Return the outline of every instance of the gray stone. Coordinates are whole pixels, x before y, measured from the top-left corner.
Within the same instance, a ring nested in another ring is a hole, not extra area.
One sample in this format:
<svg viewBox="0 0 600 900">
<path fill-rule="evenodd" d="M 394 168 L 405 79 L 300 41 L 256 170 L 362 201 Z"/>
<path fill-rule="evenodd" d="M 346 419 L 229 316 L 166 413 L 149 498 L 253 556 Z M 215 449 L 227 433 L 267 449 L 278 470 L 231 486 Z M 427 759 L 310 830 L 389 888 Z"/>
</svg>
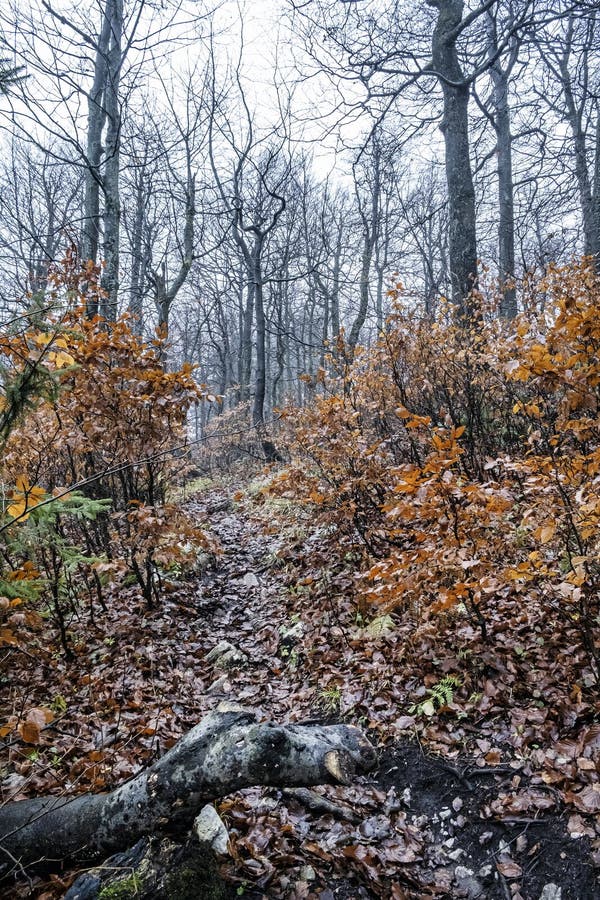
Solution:
<svg viewBox="0 0 600 900">
<path fill-rule="evenodd" d="M 313 881 L 317 878 L 315 869 L 309 865 L 305 865 L 300 871 L 300 880 L 307 882 Z"/>
<path fill-rule="evenodd" d="M 544 887 L 540 896 L 539 900 L 561 900 L 562 896 L 562 888 L 553 883 L 547 883 Z"/>
<path fill-rule="evenodd" d="M 217 855 L 229 855 L 229 835 L 226 827 L 216 811 L 213 805 L 208 804 L 203 807 L 201 811 L 194 821 L 194 831 L 200 843 L 211 848 Z"/>
<path fill-rule="evenodd" d="M 242 666 L 247 662 L 249 656 L 234 645 L 224 639 L 218 644 L 206 655 L 206 662 L 213 662 L 218 668 L 229 669 Z"/>
<path fill-rule="evenodd" d="M 463 866 L 457 866 L 454 872 L 454 878 L 457 885 L 461 892 L 465 894 L 469 900 L 475 900 L 484 896 L 484 889 L 482 885 L 475 876 L 473 870 Z"/>
<path fill-rule="evenodd" d="M 231 690 L 231 684 L 226 674 L 221 676 L 207 688 L 206 693 L 209 695 L 217 695 L 229 693 Z"/>
</svg>

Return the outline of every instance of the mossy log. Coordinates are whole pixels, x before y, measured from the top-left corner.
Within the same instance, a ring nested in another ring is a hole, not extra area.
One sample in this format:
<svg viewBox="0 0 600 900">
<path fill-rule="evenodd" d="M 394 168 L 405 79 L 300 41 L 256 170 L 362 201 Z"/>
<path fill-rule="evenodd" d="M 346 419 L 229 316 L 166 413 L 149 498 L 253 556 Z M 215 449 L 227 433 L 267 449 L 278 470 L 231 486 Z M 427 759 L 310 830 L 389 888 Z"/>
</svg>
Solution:
<svg viewBox="0 0 600 900">
<path fill-rule="evenodd" d="M 173 842 L 170 838 L 141 838 L 132 848 L 105 861 L 100 868 L 90 870 L 78 877 L 66 894 L 64 900 L 229 900 L 235 896 L 235 888 L 223 881 L 214 855 L 201 846 L 194 837 L 188 839 L 182 844 Z"/>
</svg>

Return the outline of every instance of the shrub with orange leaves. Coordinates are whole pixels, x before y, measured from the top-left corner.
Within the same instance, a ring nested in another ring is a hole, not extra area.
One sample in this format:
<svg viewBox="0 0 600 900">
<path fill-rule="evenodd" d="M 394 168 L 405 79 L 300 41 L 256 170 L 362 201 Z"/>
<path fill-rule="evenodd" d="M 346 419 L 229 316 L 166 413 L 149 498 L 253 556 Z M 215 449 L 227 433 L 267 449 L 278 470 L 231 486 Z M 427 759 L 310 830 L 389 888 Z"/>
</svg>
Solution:
<svg viewBox="0 0 600 900">
<path fill-rule="evenodd" d="M 331 372 L 321 377 L 321 393 L 307 409 L 283 411 L 292 429 L 291 464 L 277 480 L 274 489 L 292 493 L 314 507 L 317 514 L 340 535 L 364 548 L 358 590 L 362 606 L 374 605 L 386 612 L 411 608 L 427 615 L 460 607 L 488 638 L 488 611 L 499 597 L 536 596 L 558 615 L 578 624 L 596 679 L 600 675 L 596 633 L 600 559 L 600 284 L 592 269 L 585 265 L 552 270 L 537 289 L 545 298 L 543 314 L 526 314 L 509 326 L 483 314 L 475 327 L 452 324 L 443 309 L 437 322 L 414 321 L 398 307 L 377 344 L 348 362 L 342 354 L 330 360 Z"/>
<path fill-rule="evenodd" d="M 65 611 L 75 611 L 77 592 L 89 596 L 92 615 L 94 593 L 103 604 L 102 582 L 111 573 L 133 572 L 149 605 L 157 599 L 160 588 L 160 567 L 169 556 L 181 563 L 194 556 L 189 548 L 207 544 L 206 535 L 175 506 L 166 502 L 170 481 L 183 464 L 181 451 L 186 442 L 186 417 L 190 405 L 204 396 L 194 380 L 191 365 L 170 373 L 163 368 L 164 342 L 160 337 L 147 343 L 133 332 L 126 318 L 110 323 L 84 315 L 90 299 L 101 292 L 94 267 L 81 268 L 72 253 L 62 264 L 53 270 L 44 311 L 34 311 L 18 330 L 1 335 L 5 372 L 3 382 L 6 417 L 1 475 L 5 490 L 5 521 L 0 527 L 0 539 L 5 541 L 4 557 L 13 571 L 30 562 L 36 574 L 29 580 L 33 595 L 49 596 L 64 647 L 68 650 Z M 24 391 L 24 382 L 37 384 L 37 389 Z"/>
</svg>

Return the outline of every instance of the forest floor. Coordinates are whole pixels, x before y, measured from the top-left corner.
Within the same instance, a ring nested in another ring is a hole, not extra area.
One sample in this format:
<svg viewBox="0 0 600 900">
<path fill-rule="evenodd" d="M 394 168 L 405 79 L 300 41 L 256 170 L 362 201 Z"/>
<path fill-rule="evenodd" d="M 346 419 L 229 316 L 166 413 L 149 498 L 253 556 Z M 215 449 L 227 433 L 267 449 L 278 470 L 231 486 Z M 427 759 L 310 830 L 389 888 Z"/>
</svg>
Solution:
<svg viewBox="0 0 600 900">
<path fill-rule="evenodd" d="M 55 713 L 34 750 L 12 733 L 0 749 L 2 800 L 53 792 L 102 791 L 126 779 L 152 761 L 221 700 L 235 701 L 277 721 L 349 721 L 365 729 L 380 751 L 377 769 L 349 786 L 317 788 L 309 795 L 272 789 L 250 789 L 224 799 L 218 809 L 230 832 L 233 855 L 221 868 L 232 884 L 232 896 L 279 898 L 501 898 L 507 900 L 585 900 L 600 896 L 598 876 L 600 862 L 599 707 L 592 688 L 571 679 L 562 642 L 559 653 L 525 619 L 494 632 L 491 645 L 483 643 L 471 622 L 455 621 L 451 638 L 434 624 L 416 637 L 413 624 L 398 618 L 368 622 L 356 614 L 351 552 L 346 565 L 330 566 L 323 532 L 287 500 L 266 499 L 259 480 L 246 491 L 213 485 L 184 499 L 219 542 L 216 558 L 192 578 L 171 573 L 161 606 L 148 611 L 132 586 L 102 614 L 72 622 L 77 660 L 69 665 L 54 646 L 27 657 L 16 649 L 5 662 L 2 705 L 17 717 L 32 708 L 51 708 Z M 12 896 L 50 899 L 62 896 L 76 873 L 22 882 Z M 224 640 L 234 646 L 236 653 L 207 655 Z M 443 702 L 430 693 L 441 682 L 448 688 Z"/>
</svg>

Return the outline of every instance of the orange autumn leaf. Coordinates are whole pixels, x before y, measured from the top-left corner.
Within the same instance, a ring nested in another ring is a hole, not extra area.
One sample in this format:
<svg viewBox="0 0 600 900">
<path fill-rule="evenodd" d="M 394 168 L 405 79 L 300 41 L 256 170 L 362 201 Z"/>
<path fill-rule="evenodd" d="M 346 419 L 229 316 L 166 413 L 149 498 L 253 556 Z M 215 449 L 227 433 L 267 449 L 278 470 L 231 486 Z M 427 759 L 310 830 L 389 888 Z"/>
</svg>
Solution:
<svg viewBox="0 0 600 900">
<path fill-rule="evenodd" d="M 27 511 L 45 499 L 46 495 L 44 489 L 31 485 L 26 475 L 19 475 L 16 479 L 16 487 L 11 493 L 11 498 L 13 502 L 8 506 L 6 511 L 12 518 L 24 521 L 30 516 Z"/>
</svg>

